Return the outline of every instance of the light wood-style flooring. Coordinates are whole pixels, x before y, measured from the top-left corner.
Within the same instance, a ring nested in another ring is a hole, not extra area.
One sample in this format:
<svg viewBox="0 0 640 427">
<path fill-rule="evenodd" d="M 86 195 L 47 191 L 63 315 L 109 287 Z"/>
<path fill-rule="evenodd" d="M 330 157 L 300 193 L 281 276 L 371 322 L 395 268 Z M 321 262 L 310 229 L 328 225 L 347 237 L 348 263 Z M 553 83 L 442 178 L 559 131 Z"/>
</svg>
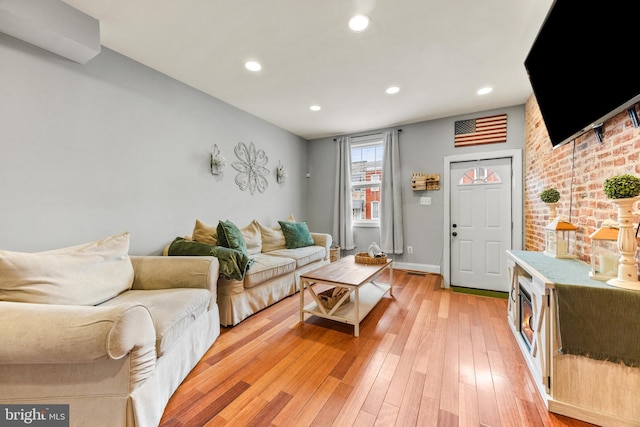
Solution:
<svg viewBox="0 0 640 427">
<path fill-rule="evenodd" d="M 491 426 L 593 426 L 587 423 L 547 412 L 538 394 L 506 320 L 506 300 L 451 292 L 440 287 L 442 276 L 430 274 L 422 275 L 395 269 L 394 274 L 394 298 L 386 296 L 361 323 L 360 337 L 353 337 L 353 326 L 306 315 L 304 324 L 300 323 L 298 294 L 281 301 L 231 328 L 223 328 L 221 335 L 171 398 L 161 422 L 161 427 L 240 426 Z M 389 277 L 386 271 L 379 280 L 383 282 Z"/>
</svg>

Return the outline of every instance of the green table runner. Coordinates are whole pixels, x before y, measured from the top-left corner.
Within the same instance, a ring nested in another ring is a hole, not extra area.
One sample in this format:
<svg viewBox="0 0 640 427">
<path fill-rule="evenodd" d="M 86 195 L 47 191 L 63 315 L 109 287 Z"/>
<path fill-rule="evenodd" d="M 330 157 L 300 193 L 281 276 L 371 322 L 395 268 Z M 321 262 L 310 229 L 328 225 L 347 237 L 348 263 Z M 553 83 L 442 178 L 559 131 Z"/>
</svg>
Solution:
<svg viewBox="0 0 640 427">
<path fill-rule="evenodd" d="M 561 345 L 560 352 L 564 354 L 573 354 L 600 360 L 615 362 L 622 362 L 628 366 L 640 367 L 640 292 L 613 287 L 603 282 L 589 279 L 590 266 L 576 259 L 558 259 L 544 255 L 542 252 L 522 251 L 510 251 L 518 258 L 532 267 L 554 284 L 558 324 Z"/>
</svg>

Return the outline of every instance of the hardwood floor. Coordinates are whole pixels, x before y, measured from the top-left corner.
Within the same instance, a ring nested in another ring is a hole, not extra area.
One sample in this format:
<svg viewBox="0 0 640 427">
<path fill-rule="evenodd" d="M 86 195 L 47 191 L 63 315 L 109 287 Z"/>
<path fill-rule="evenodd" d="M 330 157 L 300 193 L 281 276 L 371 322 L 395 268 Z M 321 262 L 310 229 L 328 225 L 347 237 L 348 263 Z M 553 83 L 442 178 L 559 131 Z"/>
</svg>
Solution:
<svg viewBox="0 0 640 427">
<path fill-rule="evenodd" d="M 183 426 L 452 426 L 593 426 L 587 423 L 547 412 L 506 322 L 506 300 L 451 292 L 440 288 L 441 275 L 419 275 L 396 269 L 394 273 L 394 298 L 386 296 L 361 323 L 359 338 L 353 337 L 353 326 L 305 315 L 305 324 L 300 323 L 298 293 L 270 307 L 231 328 L 223 328 L 221 335 L 175 393 L 169 402 L 160 425 L 164 427 Z M 388 273 L 383 273 L 379 281 L 388 280 Z"/>
</svg>

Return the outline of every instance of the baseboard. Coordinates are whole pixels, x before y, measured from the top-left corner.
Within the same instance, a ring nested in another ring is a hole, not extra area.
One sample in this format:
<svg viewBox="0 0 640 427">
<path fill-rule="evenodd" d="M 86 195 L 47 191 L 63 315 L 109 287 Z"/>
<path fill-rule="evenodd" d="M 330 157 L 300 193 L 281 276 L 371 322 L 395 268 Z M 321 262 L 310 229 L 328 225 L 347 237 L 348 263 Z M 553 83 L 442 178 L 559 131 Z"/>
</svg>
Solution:
<svg viewBox="0 0 640 427">
<path fill-rule="evenodd" d="M 411 263 L 395 262 L 394 260 L 393 267 L 394 269 L 414 271 L 418 271 L 428 273 L 432 273 L 441 274 L 440 270 L 440 266 L 423 264 Z"/>
</svg>

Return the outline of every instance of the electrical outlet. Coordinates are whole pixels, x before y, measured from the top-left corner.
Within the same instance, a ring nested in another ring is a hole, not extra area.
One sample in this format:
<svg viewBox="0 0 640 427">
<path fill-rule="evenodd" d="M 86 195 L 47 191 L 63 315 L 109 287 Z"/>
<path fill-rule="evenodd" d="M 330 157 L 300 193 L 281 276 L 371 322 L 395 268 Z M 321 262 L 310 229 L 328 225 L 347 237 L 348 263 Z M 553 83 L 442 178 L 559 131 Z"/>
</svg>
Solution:
<svg viewBox="0 0 640 427">
<path fill-rule="evenodd" d="M 431 198 L 429 197 L 421 197 L 420 200 L 420 204 L 423 205 L 431 205 Z"/>
<path fill-rule="evenodd" d="M 413 252 L 413 246 L 407 246 L 407 252 L 410 254 L 414 253 Z"/>
</svg>

